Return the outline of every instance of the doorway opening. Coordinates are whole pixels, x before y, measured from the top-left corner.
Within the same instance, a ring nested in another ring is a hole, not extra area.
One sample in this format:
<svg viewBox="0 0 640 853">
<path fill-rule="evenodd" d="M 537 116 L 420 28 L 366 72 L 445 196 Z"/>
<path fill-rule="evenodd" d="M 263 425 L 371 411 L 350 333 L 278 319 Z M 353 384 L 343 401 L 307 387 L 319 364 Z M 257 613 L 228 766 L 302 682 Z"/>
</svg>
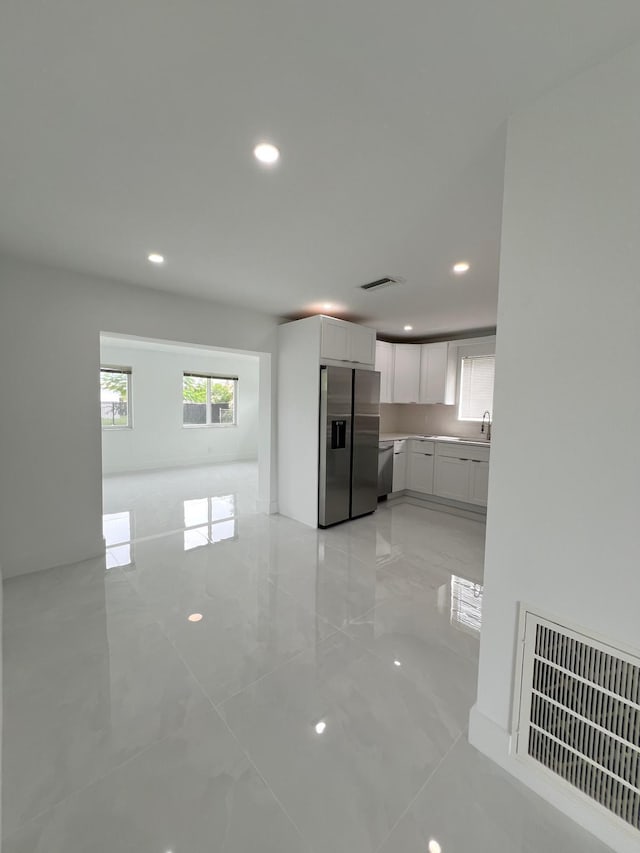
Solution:
<svg viewBox="0 0 640 853">
<path fill-rule="evenodd" d="M 236 351 L 104 332 L 100 336 L 100 419 L 102 436 L 103 533 L 105 539 L 107 568 L 135 566 L 135 543 L 170 536 L 171 549 L 193 550 L 238 538 L 243 518 L 274 510 L 271 495 L 271 354 Z"/>
</svg>

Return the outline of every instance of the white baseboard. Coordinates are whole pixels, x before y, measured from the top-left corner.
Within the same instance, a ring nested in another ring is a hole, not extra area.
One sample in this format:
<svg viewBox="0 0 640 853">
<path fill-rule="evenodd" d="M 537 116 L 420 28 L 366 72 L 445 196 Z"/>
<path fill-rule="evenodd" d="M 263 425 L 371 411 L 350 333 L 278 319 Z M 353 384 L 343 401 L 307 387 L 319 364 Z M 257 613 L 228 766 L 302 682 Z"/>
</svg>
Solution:
<svg viewBox="0 0 640 853">
<path fill-rule="evenodd" d="M 19 559 L 5 563 L 3 576 L 5 580 L 10 578 L 67 565 L 72 565 L 96 558 L 105 558 L 105 542 L 102 536 L 98 539 L 82 544 L 73 543 L 70 548 L 53 555 L 49 552 L 44 555 L 21 555 Z"/>
<path fill-rule="evenodd" d="M 117 476 L 127 474 L 150 472 L 179 468 L 188 468 L 220 464 L 227 464 L 237 462 L 257 462 L 256 456 L 246 456 L 240 457 L 229 455 L 229 456 L 213 458 L 208 456 L 197 459 L 182 460 L 176 459 L 168 459 L 157 462 L 142 463 L 133 467 L 111 468 L 108 470 L 103 470 L 103 477 Z"/>
<path fill-rule="evenodd" d="M 258 500 L 256 504 L 257 511 L 261 513 L 268 514 L 276 514 L 279 512 L 278 505 L 278 501 Z"/>
<path fill-rule="evenodd" d="M 479 750 L 501 766 L 507 769 L 505 759 L 511 755 L 511 737 L 509 733 L 488 717 L 480 712 L 476 703 L 471 708 L 469 720 L 469 742 Z"/>
<path fill-rule="evenodd" d="M 416 506 L 420 506 L 427 509 L 444 512 L 473 520 L 486 522 L 486 507 L 451 500 L 408 490 L 393 492 L 388 496 L 388 502 L 399 503 L 404 502 Z"/>
<path fill-rule="evenodd" d="M 511 750 L 511 734 L 485 715 L 475 705 L 471 709 L 469 723 L 469 740 L 472 745 L 545 800 L 596 837 L 617 853 L 636 853 L 640 848 L 640 833 L 629 827 L 597 805 L 565 785 L 542 766 L 538 767 L 517 759 Z"/>
</svg>

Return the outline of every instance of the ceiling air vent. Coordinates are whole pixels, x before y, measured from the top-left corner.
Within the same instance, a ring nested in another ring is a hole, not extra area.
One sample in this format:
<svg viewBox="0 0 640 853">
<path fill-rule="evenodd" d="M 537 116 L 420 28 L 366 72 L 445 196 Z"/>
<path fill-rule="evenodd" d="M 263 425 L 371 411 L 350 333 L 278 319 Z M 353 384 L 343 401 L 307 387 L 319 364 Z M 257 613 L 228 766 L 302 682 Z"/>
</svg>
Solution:
<svg viewBox="0 0 640 853">
<path fill-rule="evenodd" d="M 393 285 L 402 283 L 404 279 L 397 277 L 387 277 L 389 276 L 361 285 L 360 286 L 361 289 L 367 292 L 371 292 Z"/>
<path fill-rule="evenodd" d="M 564 626 L 547 620 L 529 611 L 523 611 L 524 637 L 521 647 L 521 676 L 515 703 L 517 740 L 516 753 L 523 761 L 534 761 L 555 775 L 561 785 L 569 785 L 635 829 L 640 831 L 640 659 Z"/>
</svg>

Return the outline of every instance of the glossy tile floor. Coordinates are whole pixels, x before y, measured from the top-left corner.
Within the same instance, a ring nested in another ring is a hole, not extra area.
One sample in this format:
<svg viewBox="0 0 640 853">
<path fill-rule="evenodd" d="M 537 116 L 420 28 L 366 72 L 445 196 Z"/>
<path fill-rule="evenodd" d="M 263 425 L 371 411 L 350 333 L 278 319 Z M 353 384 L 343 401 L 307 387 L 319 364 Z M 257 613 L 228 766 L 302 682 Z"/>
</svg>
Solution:
<svg viewBox="0 0 640 853">
<path fill-rule="evenodd" d="M 383 507 L 373 516 L 323 532 L 255 512 L 256 467 L 238 464 L 109 478 L 105 484 L 105 536 L 110 547 L 106 558 L 7 581 L 5 586 L 4 853 L 311 853 L 465 853 L 469 851 L 599 853 L 606 849 L 469 747 L 465 731 L 474 696 L 482 606 L 483 523 L 404 504 Z"/>
</svg>

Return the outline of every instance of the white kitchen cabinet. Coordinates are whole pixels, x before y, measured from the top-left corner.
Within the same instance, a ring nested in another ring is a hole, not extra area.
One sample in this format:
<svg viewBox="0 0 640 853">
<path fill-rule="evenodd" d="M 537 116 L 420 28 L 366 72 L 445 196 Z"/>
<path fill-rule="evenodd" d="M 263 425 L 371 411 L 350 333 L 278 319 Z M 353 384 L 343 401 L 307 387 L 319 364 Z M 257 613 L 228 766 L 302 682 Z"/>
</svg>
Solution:
<svg viewBox="0 0 640 853">
<path fill-rule="evenodd" d="M 420 371 L 419 402 L 427 404 L 440 403 L 451 404 L 455 402 L 455 368 L 449 353 L 450 345 L 446 342 L 426 344 L 420 345 Z"/>
<path fill-rule="evenodd" d="M 321 357 L 343 361 L 347 361 L 349 352 L 349 331 L 346 323 L 330 318 L 322 317 L 321 342 Z"/>
<path fill-rule="evenodd" d="M 373 369 L 375 356 L 375 329 L 360 329 L 355 324 L 322 315 L 316 315 L 280 325 L 277 332 L 277 442 L 281 452 L 277 453 L 278 499 L 280 513 L 313 528 L 318 525 L 319 493 L 319 446 L 318 441 L 321 365 L 332 365 Z"/>
<path fill-rule="evenodd" d="M 434 493 L 438 496 L 465 502 L 469 501 L 469 470 L 470 460 L 464 457 L 442 456 L 436 456 L 435 465 Z"/>
<path fill-rule="evenodd" d="M 349 326 L 349 344 L 348 357 L 350 361 L 367 365 L 374 365 L 375 359 L 376 331 L 371 328 L 350 323 Z"/>
<path fill-rule="evenodd" d="M 380 403 L 393 403 L 393 383 L 394 345 L 383 341 L 376 341 L 375 360 L 375 370 L 381 373 L 380 386 Z"/>
<path fill-rule="evenodd" d="M 396 344 L 394 356 L 393 387 L 393 403 L 415 403 L 419 401 L 420 379 L 420 363 L 421 351 L 419 345 L 403 344 Z"/>
<path fill-rule="evenodd" d="M 321 358 L 332 361 L 341 361 L 364 364 L 373 366 L 375 359 L 375 330 L 337 319 L 322 316 L 321 343 Z"/>
<path fill-rule="evenodd" d="M 402 442 L 403 447 L 396 449 L 401 442 L 395 442 L 393 462 L 393 473 L 392 492 L 404 491 L 407 487 L 406 483 L 407 471 L 407 460 L 409 455 L 406 450 L 406 442 Z"/>
<path fill-rule="evenodd" d="M 486 506 L 487 502 L 489 459 L 490 447 L 449 443 L 438 443 L 436 449 L 434 487 L 434 493 L 441 497 Z"/>
<path fill-rule="evenodd" d="M 489 462 L 472 459 L 470 462 L 470 475 L 469 496 L 468 500 L 473 503 L 486 506 L 488 501 L 488 490 Z"/>
<path fill-rule="evenodd" d="M 407 488 L 412 491 L 418 492 L 424 494 L 432 494 L 434 481 L 434 456 L 433 452 L 429 452 L 417 451 L 419 452 L 409 452 L 407 466 Z"/>
</svg>

